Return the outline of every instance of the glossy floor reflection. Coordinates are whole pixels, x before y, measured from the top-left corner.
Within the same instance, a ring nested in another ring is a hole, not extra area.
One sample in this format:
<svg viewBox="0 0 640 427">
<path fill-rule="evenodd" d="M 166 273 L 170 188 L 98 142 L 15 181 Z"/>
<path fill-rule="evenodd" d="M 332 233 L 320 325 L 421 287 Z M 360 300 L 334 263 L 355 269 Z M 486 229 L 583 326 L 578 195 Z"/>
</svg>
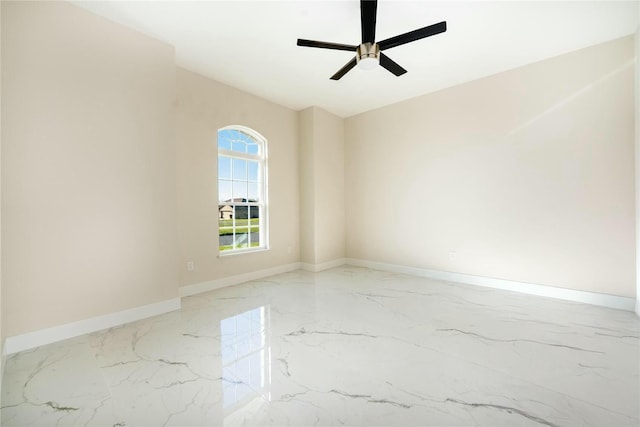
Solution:
<svg viewBox="0 0 640 427">
<path fill-rule="evenodd" d="M 6 363 L 2 392 L 2 426 L 102 425 L 111 426 L 304 426 L 308 425 L 551 426 L 640 426 L 640 320 L 633 313 L 483 288 L 346 266 L 319 273 L 297 271 L 183 299 L 179 311 L 10 356 Z"/>
</svg>

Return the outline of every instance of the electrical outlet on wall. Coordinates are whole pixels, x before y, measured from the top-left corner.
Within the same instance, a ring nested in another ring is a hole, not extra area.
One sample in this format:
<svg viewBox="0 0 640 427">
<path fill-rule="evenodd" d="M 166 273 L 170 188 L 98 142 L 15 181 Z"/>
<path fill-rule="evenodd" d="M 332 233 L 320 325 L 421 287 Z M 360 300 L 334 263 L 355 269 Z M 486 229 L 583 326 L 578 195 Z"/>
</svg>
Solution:
<svg viewBox="0 0 640 427">
<path fill-rule="evenodd" d="M 192 261 L 187 261 L 186 266 L 187 271 L 193 271 L 194 269 L 194 262 Z"/>
<path fill-rule="evenodd" d="M 449 253 L 449 257 L 451 261 L 455 260 L 457 253 L 454 251 L 450 251 Z"/>
</svg>

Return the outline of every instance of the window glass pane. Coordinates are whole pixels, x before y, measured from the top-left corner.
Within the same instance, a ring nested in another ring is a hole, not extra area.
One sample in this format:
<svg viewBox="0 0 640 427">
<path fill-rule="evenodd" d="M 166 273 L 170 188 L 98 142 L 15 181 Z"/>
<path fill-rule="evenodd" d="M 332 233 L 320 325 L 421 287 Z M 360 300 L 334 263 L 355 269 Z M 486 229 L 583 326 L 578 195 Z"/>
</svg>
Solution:
<svg viewBox="0 0 640 427">
<path fill-rule="evenodd" d="M 241 248 L 248 247 L 248 206 L 234 206 L 235 230 L 234 228 L 235 233 L 233 237 L 233 244 L 235 248 Z"/>
<path fill-rule="evenodd" d="M 219 218 L 219 246 L 220 250 L 224 250 L 229 249 L 233 243 L 233 219 L 231 219 L 233 209 L 229 207 L 229 212 L 226 213 L 224 218 Z"/>
<path fill-rule="evenodd" d="M 253 137 L 246 133 L 241 131 L 239 131 L 238 135 L 238 139 L 248 144 L 253 143 L 254 143 L 254 141 Z"/>
<path fill-rule="evenodd" d="M 222 130 L 218 132 L 218 148 L 221 149 L 230 150 L 231 148 L 231 140 L 230 142 L 231 131 L 227 130 Z"/>
<path fill-rule="evenodd" d="M 258 183 L 248 183 L 248 200 L 251 201 L 255 202 L 259 202 Z"/>
<path fill-rule="evenodd" d="M 220 222 L 219 226 L 230 227 L 233 225 L 232 221 L 234 213 L 233 207 L 228 204 L 224 203 L 220 203 L 218 207 L 219 207 L 219 213 L 218 218 Z"/>
<path fill-rule="evenodd" d="M 235 234 L 234 239 L 234 244 L 235 248 L 244 248 L 248 247 L 248 235 L 245 231 L 244 233 L 239 233 Z"/>
<path fill-rule="evenodd" d="M 236 132 L 234 129 L 224 129 L 219 131 L 219 136 L 221 136 L 226 139 L 230 140 L 233 139 L 234 136 Z"/>
<path fill-rule="evenodd" d="M 246 145 L 245 143 L 240 141 L 234 140 L 232 143 L 232 150 L 237 152 L 246 153 L 247 150 Z"/>
<path fill-rule="evenodd" d="M 250 206 L 250 217 L 255 220 L 257 221 L 253 222 L 257 225 L 258 223 L 257 219 L 259 219 L 260 215 L 260 207 L 255 205 L 251 205 L 253 206 Z"/>
<path fill-rule="evenodd" d="M 244 181 L 233 181 L 233 198 L 234 202 L 246 202 L 248 197 L 247 190 L 247 183 Z"/>
<path fill-rule="evenodd" d="M 250 238 L 251 246 L 255 247 L 260 245 L 260 239 L 259 216 L 259 207 L 255 206 L 249 206 L 249 216 Z"/>
<path fill-rule="evenodd" d="M 231 159 L 227 157 L 221 156 L 219 156 L 218 165 L 218 177 L 221 179 L 231 179 Z"/>
<path fill-rule="evenodd" d="M 247 178 L 247 160 L 237 159 L 233 159 L 233 179 L 236 180 L 246 180 Z"/>
<path fill-rule="evenodd" d="M 234 210 L 235 214 L 236 222 L 236 227 L 242 226 L 246 226 L 248 217 L 248 206 L 235 206 Z"/>
<path fill-rule="evenodd" d="M 254 161 L 247 161 L 248 175 L 248 180 L 257 182 L 258 180 L 258 162 Z"/>
<path fill-rule="evenodd" d="M 259 151 L 259 147 L 258 144 L 252 143 L 254 144 L 248 144 L 247 149 L 248 149 L 248 153 L 251 154 L 257 155 Z"/>
<path fill-rule="evenodd" d="M 232 235 L 220 235 L 219 238 L 219 250 L 222 251 L 231 249 L 231 245 Z"/>
<path fill-rule="evenodd" d="M 231 181 L 223 180 L 219 180 L 218 183 L 218 196 L 219 202 L 222 202 L 231 200 L 232 196 L 232 185 Z"/>
</svg>

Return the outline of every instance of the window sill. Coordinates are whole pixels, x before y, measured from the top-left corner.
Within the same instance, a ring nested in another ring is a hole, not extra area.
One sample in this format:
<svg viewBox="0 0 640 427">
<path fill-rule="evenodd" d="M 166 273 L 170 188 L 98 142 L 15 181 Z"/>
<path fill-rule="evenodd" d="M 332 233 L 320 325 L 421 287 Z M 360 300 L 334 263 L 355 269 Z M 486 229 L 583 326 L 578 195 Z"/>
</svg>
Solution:
<svg viewBox="0 0 640 427">
<path fill-rule="evenodd" d="M 257 248 L 251 248 L 236 250 L 230 250 L 226 251 L 218 252 L 218 258 L 224 258 L 239 255 L 252 253 L 268 251 L 270 247 L 261 247 Z"/>
</svg>

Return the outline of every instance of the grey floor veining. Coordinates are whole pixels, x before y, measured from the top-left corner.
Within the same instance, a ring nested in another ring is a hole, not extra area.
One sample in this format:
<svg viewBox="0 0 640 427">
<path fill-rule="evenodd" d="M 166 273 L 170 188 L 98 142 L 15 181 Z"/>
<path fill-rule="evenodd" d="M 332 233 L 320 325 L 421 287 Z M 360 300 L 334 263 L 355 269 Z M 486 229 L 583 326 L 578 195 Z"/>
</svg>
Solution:
<svg viewBox="0 0 640 427">
<path fill-rule="evenodd" d="M 640 320 L 633 313 L 527 295 L 346 266 L 319 273 L 297 271 L 185 298 L 179 311 L 12 355 L 6 362 L 1 398 L 3 426 L 238 426 L 376 425 L 397 426 L 640 426 Z"/>
</svg>

